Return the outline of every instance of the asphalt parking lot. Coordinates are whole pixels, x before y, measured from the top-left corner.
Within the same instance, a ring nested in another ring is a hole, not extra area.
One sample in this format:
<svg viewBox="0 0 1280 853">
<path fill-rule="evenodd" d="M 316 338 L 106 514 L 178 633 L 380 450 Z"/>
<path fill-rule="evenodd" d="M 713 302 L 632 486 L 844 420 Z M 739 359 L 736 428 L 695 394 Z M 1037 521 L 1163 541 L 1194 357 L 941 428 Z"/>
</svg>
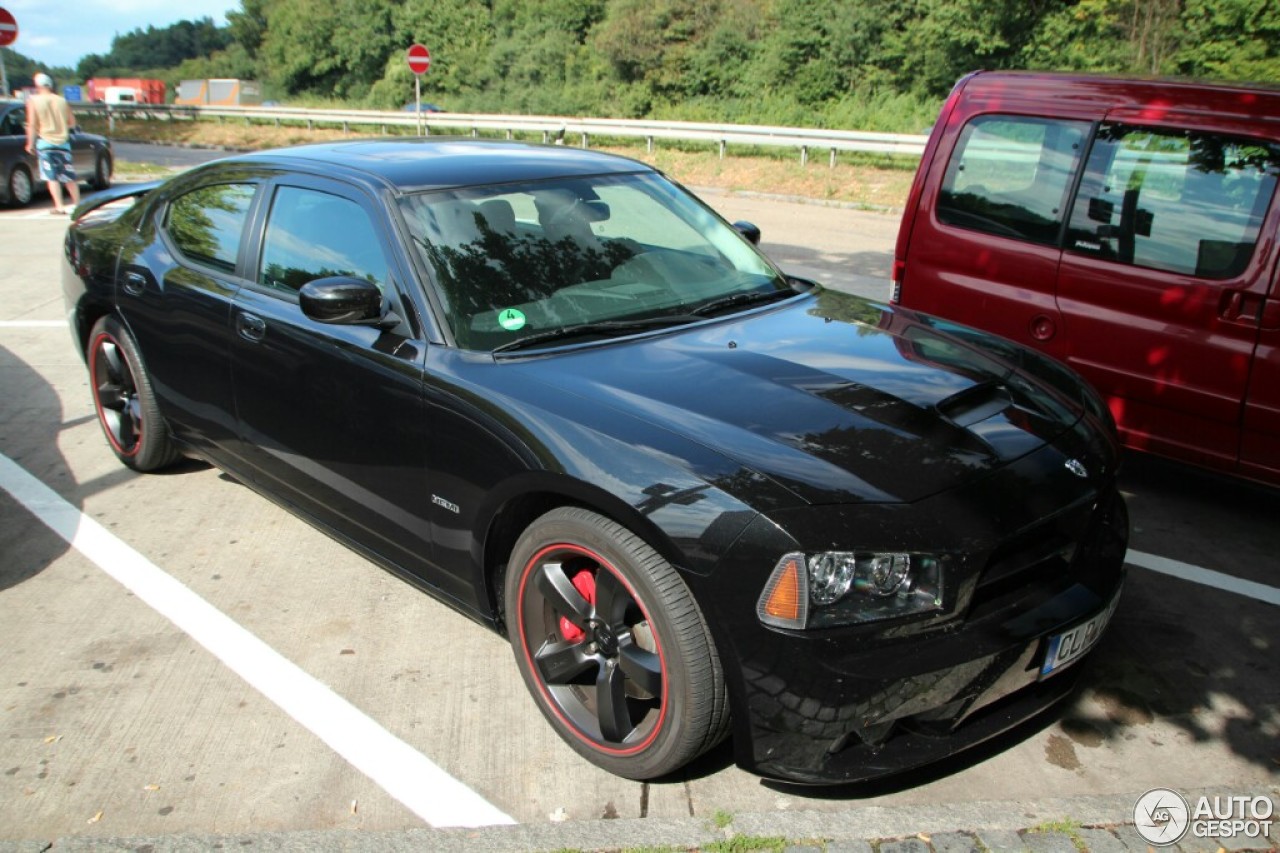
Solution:
<svg viewBox="0 0 1280 853">
<path fill-rule="evenodd" d="M 0 218 L 0 647 L 0 841 L 102 836 L 344 829 L 379 830 L 511 820 L 523 823 L 700 817 L 784 811 L 834 813 L 875 806 L 902 806 L 1139 794 L 1152 787 L 1223 788 L 1274 794 L 1280 779 L 1280 524 L 1280 493 L 1145 459 L 1129 459 L 1123 481 L 1133 520 L 1131 572 L 1113 627 L 1089 660 L 1078 696 L 1059 711 L 977 753 L 931 771 L 884 784 L 811 790 L 763 782 L 736 769 L 723 745 L 677 778 L 644 785 L 591 768 L 556 738 L 525 693 L 506 642 L 432 601 L 215 470 L 192 462 L 164 475 L 137 476 L 116 464 L 94 419 L 85 374 L 65 327 L 57 267 L 65 220 L 47 215 L 47 200 Z M 726 194 L 706 196 L 729 219 L 751 219 L 763 228 L 765 249 L 784 266 L 832 286 L 884 298 L 897 222 L 894 216 Z"/>
</svg>

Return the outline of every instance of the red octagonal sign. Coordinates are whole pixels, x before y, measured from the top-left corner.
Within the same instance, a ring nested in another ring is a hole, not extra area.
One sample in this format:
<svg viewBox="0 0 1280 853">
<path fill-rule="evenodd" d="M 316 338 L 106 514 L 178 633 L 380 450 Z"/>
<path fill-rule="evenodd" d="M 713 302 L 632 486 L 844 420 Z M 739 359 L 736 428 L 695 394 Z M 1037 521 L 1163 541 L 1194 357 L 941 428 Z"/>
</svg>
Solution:
<svg viewBox="0 0 1280 853">
<path fill-rule="evenodd" d="M 414 44 L 409 48 L 407 56 L 408 65 L 414 74 L 421 75 L 427 72 L 431 63 L 430 51 L 424 46 L 420 44 Z"/>
<path fill-rule="evenodd" d="M 12 44 L 17 40 L 18 34 L 18 27 L 15 19 L 6 9 L 0 8 L 0 47 L 8 46 Z"/>
</svg>

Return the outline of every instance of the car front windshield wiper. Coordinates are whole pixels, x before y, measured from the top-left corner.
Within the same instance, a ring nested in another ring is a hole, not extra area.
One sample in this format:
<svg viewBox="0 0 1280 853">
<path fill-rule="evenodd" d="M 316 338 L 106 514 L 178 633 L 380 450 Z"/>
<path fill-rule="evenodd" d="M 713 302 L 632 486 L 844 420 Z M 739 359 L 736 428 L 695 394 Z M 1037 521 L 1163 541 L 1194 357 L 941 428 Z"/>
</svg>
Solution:
<svg viewBox="0 0 1280 853">
<path fill-rule="evenodd" d="M 700 321 L 705 318 L 691 314 L 678 314 L 628 320 L 614 320 L 590 322 L 539 331 L 501 345 L 493 349 L 491 353 L 496 354 L 524 348 L 551 341 L 583 336 L 611 336 Z"/>
<path fill-rule="evenodd" d="M 692 309 L 690 313 L 701 316 L 706 316 L 727 308 L 772 301 L 796 295 L 796 291 L 791 289 L 778 290 L 738 292 L 714 299 Z"/>
</svg>

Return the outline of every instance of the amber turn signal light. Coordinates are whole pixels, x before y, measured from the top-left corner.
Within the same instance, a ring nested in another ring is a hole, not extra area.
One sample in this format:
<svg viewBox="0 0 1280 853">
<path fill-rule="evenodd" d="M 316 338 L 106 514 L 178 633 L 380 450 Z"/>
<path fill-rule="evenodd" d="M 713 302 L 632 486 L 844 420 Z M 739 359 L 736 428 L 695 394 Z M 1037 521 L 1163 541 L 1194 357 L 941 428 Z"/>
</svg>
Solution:
<svg viewBox="0 0 1280 853">
<path fill-rule="evenodd" d="M 801 629 L 805 627 L 808 615 L 807 573 L 804 569 L 804 555 L 800 553 L 790 553 L 781 558 L 772 573 L 757 604 L 757 617 L 765 624 L 779 627 Z"/>
</svg>

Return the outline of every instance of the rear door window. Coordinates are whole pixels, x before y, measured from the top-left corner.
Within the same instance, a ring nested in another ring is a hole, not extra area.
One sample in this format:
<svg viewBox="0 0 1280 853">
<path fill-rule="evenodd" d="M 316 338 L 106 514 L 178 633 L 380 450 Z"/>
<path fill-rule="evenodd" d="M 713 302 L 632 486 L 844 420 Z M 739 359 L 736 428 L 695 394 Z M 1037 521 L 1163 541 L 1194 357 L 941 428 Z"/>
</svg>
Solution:
<svg viewBox="0 0 1280 853">
<path fill-rule="evenodd" d="M 1114 124 L 1100 127 L 1072 213 L 1066 248 L 1072 251 L 1139 266 L 1210 279 L 1234 278 L 1245 272 L 1280 173 L 1280 145 L 1185 130 L 1156 129 Z"/>
<path fill-rule="evenodd" d="M 945 224 L 1045 245 L 1057 245 L 1065 214 L 1070 184 L 1080 162 L 1083 145 L 1090 128 L 1089 123 L 1020 116 L 986 115 L 976 117 L 963 129 L 950 160 L 937 203 L 937 218 Z"/>
</svg>

